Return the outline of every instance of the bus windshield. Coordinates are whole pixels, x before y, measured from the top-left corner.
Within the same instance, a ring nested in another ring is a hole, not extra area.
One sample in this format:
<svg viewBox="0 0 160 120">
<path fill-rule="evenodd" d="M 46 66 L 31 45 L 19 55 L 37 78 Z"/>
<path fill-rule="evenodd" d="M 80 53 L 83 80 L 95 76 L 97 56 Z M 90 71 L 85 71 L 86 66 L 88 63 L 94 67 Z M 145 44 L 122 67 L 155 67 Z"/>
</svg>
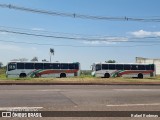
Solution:
<svg viewBox="0 0 160 120">
<path fill-rule="evenodd" d="M 16 68 L 16 64 L 15 63 L 11 63 L 9 64 L 8 65 L 8 71 L 15 70 Z"/>
</svg>

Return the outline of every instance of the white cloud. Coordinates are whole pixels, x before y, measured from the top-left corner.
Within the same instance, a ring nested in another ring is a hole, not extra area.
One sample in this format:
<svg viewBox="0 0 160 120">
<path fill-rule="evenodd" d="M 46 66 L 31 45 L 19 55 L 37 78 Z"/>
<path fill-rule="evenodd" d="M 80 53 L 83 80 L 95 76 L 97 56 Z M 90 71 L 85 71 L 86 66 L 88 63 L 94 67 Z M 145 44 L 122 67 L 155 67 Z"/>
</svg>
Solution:
<svg viewBox="0 0 160 120">
<path fill-rule="evenodd" d="M 128 40 L 128 38 L 122 37 L 107 37 L 103 38 L 97 38 L 97 41 L 96 39 L 91 41 L 83 41 L 84 44 L 99 45 L 100 45 L 103 44 L 101 45 L 108 44 L 115 44 L 119 42 L 129 41 Z"/>
<path fill-rule="evenodd" d="M 44 31 L 46 29 L 40 28 L 33 28 L 30 30 L 39 31 Z"/>
<path fill-rule="evenodd" d="M 83 41 L 84 45 L 85 44 L 97 45 L 106 44 L 117 44 L 115 42 L 111 42 L 103 41 Z"/>
<path fill-rule="evenodd" d="M 147 31 L 141 30 L 133 32 L 131 32 L 129 33 L 135 37 L 141 37 L 139 38 L 148 37 L 159 37 L 160 35 L 160 31 L 156 32 Z"/>
</svg>

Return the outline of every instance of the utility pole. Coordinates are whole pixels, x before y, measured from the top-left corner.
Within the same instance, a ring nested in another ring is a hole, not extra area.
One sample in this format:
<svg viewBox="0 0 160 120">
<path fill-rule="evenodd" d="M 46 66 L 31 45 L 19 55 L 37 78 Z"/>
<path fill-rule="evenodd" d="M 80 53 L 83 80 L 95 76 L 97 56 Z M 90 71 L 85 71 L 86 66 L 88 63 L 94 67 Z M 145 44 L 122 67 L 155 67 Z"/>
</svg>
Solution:
<svg viewBox="0 0 160 120">
<path fill-rule="evenodd" d="M 52 61 L 51 58 L 52 55 L 54 55 L 54 49 L 52 48 L 50 48 L 50 63 Z"/>
</svg>

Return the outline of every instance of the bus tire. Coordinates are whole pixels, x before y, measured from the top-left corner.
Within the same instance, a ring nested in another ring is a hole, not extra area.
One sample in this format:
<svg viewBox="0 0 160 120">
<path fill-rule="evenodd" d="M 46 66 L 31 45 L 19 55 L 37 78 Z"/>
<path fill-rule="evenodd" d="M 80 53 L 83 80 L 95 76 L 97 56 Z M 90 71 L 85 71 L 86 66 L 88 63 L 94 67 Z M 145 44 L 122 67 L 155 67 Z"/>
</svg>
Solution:
<svg viewBox="0 0 160 120">
<path fill-rule="evenodd" d="M 26 73 L 22 73 L 18 76 L 21 78 L 23 78 L 27 76 Z"/>
<path fill-rule="evenodd" d="M 65 73 L 61 73 L 60 76 L 60 78 L 65 78 L 66 76 L 66 74 Z"/>
<path fill-rule="evenodd" d="M 109 73 L 105 73 L 104 78 L 110 78 L 110 74 Z"/>
<path fill-rule="evenodd" d="M 143 74 L 141 73 L 139 73 L 138 76 L 139 79 L 143 79 Z"/>
</svg>

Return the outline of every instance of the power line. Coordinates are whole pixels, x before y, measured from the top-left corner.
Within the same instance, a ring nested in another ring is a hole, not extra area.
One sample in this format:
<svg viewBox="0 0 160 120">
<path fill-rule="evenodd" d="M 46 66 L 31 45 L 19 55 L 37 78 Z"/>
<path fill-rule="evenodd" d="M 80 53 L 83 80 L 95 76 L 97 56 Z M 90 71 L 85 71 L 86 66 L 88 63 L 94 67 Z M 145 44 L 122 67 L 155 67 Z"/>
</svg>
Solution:
<svg viewBox="0 0 160 120">
<path fill-rule="evenodd" d="M 151 46 L 160 45 L 160 44 L 157 44 L 160 42 L 159 40 L 153 41 L 154 40 L 148 41 L 144 40 L 146 41 L 139 40 L 141 41 L 122 41 L 114 40 L 116 41 L 111 40 L 113 41 L 108 41 L 105 39 L 99 39 L 87 38 L 83 38 L 79 37 L 79 38 L 70 37 L 62 36 L 58 36 L 39 34 L 32 33 L 22 32 L 10 30 L 0 29 L 0 32 L 5 32 L 15 34 L 26 35 L 40 37 L 54 38 L 63 39 L 82 40 L 89 40 L 91 42 L 94 40 L 100 41 L 104 40 L 106 42 L 120 42 L 118 43 L 123 42 L 133 42 L 137 43 L 135 42 L 147 43 L 151 43 L 156 42 L 156 44 L 142 44 L 138 45 L 126 46 L 106 46 L 108 45 L 104 46 L 105 45 L 101 46 L 103 45 L 96 46 L 98 45 L 78 45 L 80 46 L 74 45 L 58 45 L 50 43 L 46 44 L 47 43 L 43 44 L 45 43 L 39 43 L 25 42 L 9 41 L 4 40 L 0 40 L 2 42 L 16 43 L 23 44 L 29 44 L 40 45 L 51 46 L 49 45 L 64 47 L 132 47 L 147 46 Z M 147 37 L 151 39 L 152 38 L 158 38 L 156 37 Z M 133 37 L 134 38 L 128 38 L 131 39 L 137 39 Z M 16 28 L 16 29 L 21 30 L 20 28 Z M 21 29 L 24 30 L 28 30 L 26 29 Z M 114 38 L 116 37 L 111 36 Z M 10 26 L 9 28 L 11 28 Z M 142 39 L 141 37 L 140 39 Z"/>
<path fill-rule="evenodd" d="M 160 36 L 154 36 L 140 37 L 136 37 L 130 36 L 132 37 L 122 36 L 112 36 L 96 35 L 81 34 L 58 32 L 54 32 L 42 30 L 35 30 L 22 28 L 12 27 L 0 26 L 0 32 L 6 32 L 15 34 L 26 35 L 40 37 L 46 37 L 51 38 L 66 39 L 77 40 L 94 41 L 98 41 L 115 42 L 160 42 L 159 37 L 160 39 Z"/>
<path fill-rule="evenodd" d="M 159 36 L 155 37 L 146 37 L 142 38 L 128 37 L 129 38 L 125 37 L 117 37 L 117 36 L 115 37 L 111 36 L 113 37 L 100 38 L 84 37 L 80 37 L 64 36 L 49 35 L 45 34 L 39 34 L 24 32 L 16 31 L 12 30 L 0 29 L 0 32 L 10 33 L 14 34 L 25 35 L 29 36 L 42 37 L 50 38 L 63 39 L 75 40 L 84 41 L 88 41 L 92 42 L 96 41 L 107 42 L 124 42 L 122 43 L 127 42 L 132 42 L 136 43 L 134 42 L 149 43 L 156 42 L 160 42 L 160 40 L 143 40 L 143 39 L 149 39 L 153 39 L 160 38 Z M 137 39 L 142 39 L 140 40 L 135 40 Z"/>
<path fill-rule="evenodd" d="M 124 37 L 122 36 L 108 36 L 104 35 L 106 36 L 102 35 L 94 35 L 96 34 L 92 35 L 94 34 L 90 35 L 92 34 L 87 34 L 73 33 L 59 32 L 43 30 L 44 29 L 40 30 L 37 30 L 33 28 L 31 29 L 21 28 L 15 27 L 1 26 L 0 24 L 0 29 L 10 30 L 27 31 L 35 32 L 38 33 L 36 32 L 43 34 L 41 33 L 45 34 L 47 34 L 45 33 L 52 35 L 50 34 L 54 35 L 58 35 L 57 34 L 61 36 L 69 35 L 72 36 L 76 36 L 76 38 L 80 36 L 82 37 L 83 35 L 83 37 L 98 38 L 113 37 Z"/>
<path fill-rule="evenodd" d="M 73 37 L 59 36 L 50 35 L 38 34 L 24 32 L 14 31 L 8 30 L 0 29 L 0 32 L 4 32 L 9 33 L 18 34 L 32 36 L 41 37 L 54 38 L 61 39 L 65 39 L 78 40 L 85 40 L 89 41 L 96 40 L 101 40 L 99 39 L 84 38 L 81 38 Z"/>
<path fill-rule="evenodd" d="M 10 4 L 0 4 L 0 7 L 5 8 L 13 9 L 18 10 L 29 12 L 42 14 L 54 16 L 60 16 L 64 17 L 79 18 L 84 19 L 99 20 L 117 21 L 130 21 L 145 22 L 160 22 L 160 18 L 140 18 L 126 17 L 128 16 L 122 17 L 118 17 L 102 16 L 87 15 L 81 14 L 72 13 L 58 12 L 45 10 L 35 9 L 23 7 L 18 6 Z"/>
<path fill-rule="evenodd" d="M 100 48 L 111 47 L 115 48 L 113 47 L 119 47 L 119 48 L 123 47 L 121 48 L 126 47 L 147 47 L 160 45 L 160 44 L 154 44 L 146 45 L 142 44 L 138 45 L 122 46 L 106 46 L 108 45 L 104 46 L 105 45 L 102 46 L 98 45 L 100 46 L 95 45 L 97 46 L 85 45 L 63 45 L 61 44 L 57 45 L 59 44 L 55 44 L 47 43 L 49 44 L 37 43 L 26 42 L 22 42 L 12 41 L 0 40 L 0 42 L 14 43 L 18 44 L 16 43 L 21 44 L 25 44 L 36 45 L 45 46 L 49 46 L 53 45 L 51 46 L 64 47 L 78 47 L 93 48 L 97 48 L 95 47 Z"/>
</svg>

